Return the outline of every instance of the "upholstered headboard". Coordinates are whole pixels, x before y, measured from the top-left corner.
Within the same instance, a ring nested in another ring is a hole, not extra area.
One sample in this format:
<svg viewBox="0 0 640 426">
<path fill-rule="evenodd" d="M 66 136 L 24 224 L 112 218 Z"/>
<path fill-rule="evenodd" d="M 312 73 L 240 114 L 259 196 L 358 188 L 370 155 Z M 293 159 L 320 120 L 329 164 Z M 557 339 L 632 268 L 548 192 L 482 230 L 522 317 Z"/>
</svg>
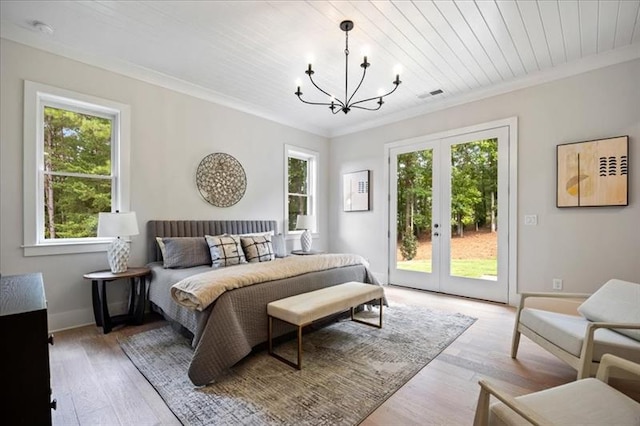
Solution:
<svg viewBox="0 0 640 426">
<path fill-rule="evenodd" d="M 147 252 L 148 262 L 159 261 L 162 257 L 158 245 L 156 241 L 156 237 L 195 237 L 208 235 L 235 234 L 241 234 L 257 232 L 277 231 L 277 222 L 272 220 L 152 220 L 147 222 Z"/>
</svg>

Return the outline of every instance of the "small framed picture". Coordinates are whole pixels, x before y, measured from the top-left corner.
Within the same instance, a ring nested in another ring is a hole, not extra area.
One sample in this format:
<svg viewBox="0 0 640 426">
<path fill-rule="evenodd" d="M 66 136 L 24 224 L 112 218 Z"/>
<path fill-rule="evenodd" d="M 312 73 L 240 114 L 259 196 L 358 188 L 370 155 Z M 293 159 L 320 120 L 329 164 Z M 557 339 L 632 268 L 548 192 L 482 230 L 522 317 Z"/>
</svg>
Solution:
<svg viewBox="0 0 640 426">
<path fill-rule="evenodd" d="M 563 144 L 557 146 L 557 207 L 628 206 L 628 177 L 629 167 L 628 150 L 629 136 L 620 136 L 611 138 L 582 142 Z"/>
<path fill-rule="evenodd" d="M 361 211 L 370 211 L 370 194 L 369 190 L 370 170 L 364 170 L 350 173 L 345 173 L 343 176 L 343 209 L 346 212 Z"/>
</svg>

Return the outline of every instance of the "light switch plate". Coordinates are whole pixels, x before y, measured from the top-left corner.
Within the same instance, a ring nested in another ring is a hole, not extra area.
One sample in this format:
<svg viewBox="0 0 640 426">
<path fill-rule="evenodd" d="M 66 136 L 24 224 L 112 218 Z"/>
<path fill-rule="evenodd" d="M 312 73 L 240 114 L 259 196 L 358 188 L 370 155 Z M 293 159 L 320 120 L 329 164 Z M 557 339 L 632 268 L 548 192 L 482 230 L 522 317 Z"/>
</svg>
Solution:
<svg viewBox="0 0 640 426">
<path fill-rule="evenodd" d="M 524 224 L 527 225 L 537 225 L 537 215 L 525 215 L 524 218 Z"/>
</svg>

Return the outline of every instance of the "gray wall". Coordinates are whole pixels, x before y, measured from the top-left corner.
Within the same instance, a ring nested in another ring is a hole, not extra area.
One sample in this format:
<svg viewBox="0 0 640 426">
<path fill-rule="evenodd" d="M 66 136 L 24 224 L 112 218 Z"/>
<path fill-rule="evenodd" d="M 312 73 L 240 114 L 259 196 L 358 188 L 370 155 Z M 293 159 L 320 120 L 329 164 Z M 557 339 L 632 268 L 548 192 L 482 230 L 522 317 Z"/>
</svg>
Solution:
<svg viewBox="0 0 640 426">
<path fill-rule="evenodd" d="M 564 278 L 564 292 L 592 292 L 612 276 L 640 283 L 640 131 L 640 59 L 549 83 L 466 104 L 377 128 L 331 139 L 330 152 L 330 250 L 355 252 L 369 258 L 373 271 L 385 277 L 388 264 L 385 207 L 388 187 L 384 180 L 384 143 L 436 133 L 514 116 L 518 116 L 518 272 L 517 287 L 519 291 L 551 291 L 551 281 L 553 277 Z M 619 135 L 630 135 L 630 204 L 626 207 L 611 207 L 572 209 L 555 208 L 555 148 L 557 144 L 609 137 Z M 372 169 L 373 210 L 365 213 L 343 213 L 341 203 L 341 173 L 363 169 Z M 538 214 L 539 226 L 523 226 L 523 214 Z"/>
<path fill-rule="evenodd" d="M 281 229 L 284 217 L 284 145 L 289 144 L 308 148 L 320 153 L 319 207 L 320 235 L 314 242 L 314 248 L 326 249 L 328 165 L 328 143 L 327 139 L 127 77 L 2 39 L 0 43 L 1 93 L 0 206 L 0 269 L 4 275 L 43 271 L 49 307 L 51 330 L 93 322 L 90 283 L 82 279 L 82 274 L 99 269 L 108 269 L 105 253 L 23 257 L 23 199 L 22 176 L 23 138 L 23 83 L 26 79 L 131 105 L 131 209 L 137 213 L 141 234 L 132 238 L 132 266 L 146 263 L 144 237 L 146 220 L 154 219 L 270 219 L 279 221 Z M 195 171 L 201 159 L 211 152 L 225 152 L 237 158 L 245 168 L 248 184 L 246 194 L 238 204 L 229 208 L 216 208 L 202 200 L 195 185 Z M 116 305 L 122 305 L 126 291 L 122 284 L 115 286 L 111 300 Z"/>
</svg>

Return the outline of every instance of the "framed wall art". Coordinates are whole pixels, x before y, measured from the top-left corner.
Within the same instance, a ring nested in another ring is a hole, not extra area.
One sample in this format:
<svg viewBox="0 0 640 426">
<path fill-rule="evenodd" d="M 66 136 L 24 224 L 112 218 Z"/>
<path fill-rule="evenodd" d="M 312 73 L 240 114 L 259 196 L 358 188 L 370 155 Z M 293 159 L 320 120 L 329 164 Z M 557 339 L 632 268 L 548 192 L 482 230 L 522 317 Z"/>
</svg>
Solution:
<svg viewBox="0 0 640 426">
<path fill-rule="evenodd" d="M 366 211 L 370 210 L 370 195 L 369 190 L 370 170 L 365 170 L 343 174 L 343 209 L 345 212 L 360 211 Z"/>
<path fill-rule="evenodd" d="M 610 138 L 590 141 L 557 145 L 557 207 L 628 206 L 628 150 L 629 136 L 619 136 Z"/>
</svg>

